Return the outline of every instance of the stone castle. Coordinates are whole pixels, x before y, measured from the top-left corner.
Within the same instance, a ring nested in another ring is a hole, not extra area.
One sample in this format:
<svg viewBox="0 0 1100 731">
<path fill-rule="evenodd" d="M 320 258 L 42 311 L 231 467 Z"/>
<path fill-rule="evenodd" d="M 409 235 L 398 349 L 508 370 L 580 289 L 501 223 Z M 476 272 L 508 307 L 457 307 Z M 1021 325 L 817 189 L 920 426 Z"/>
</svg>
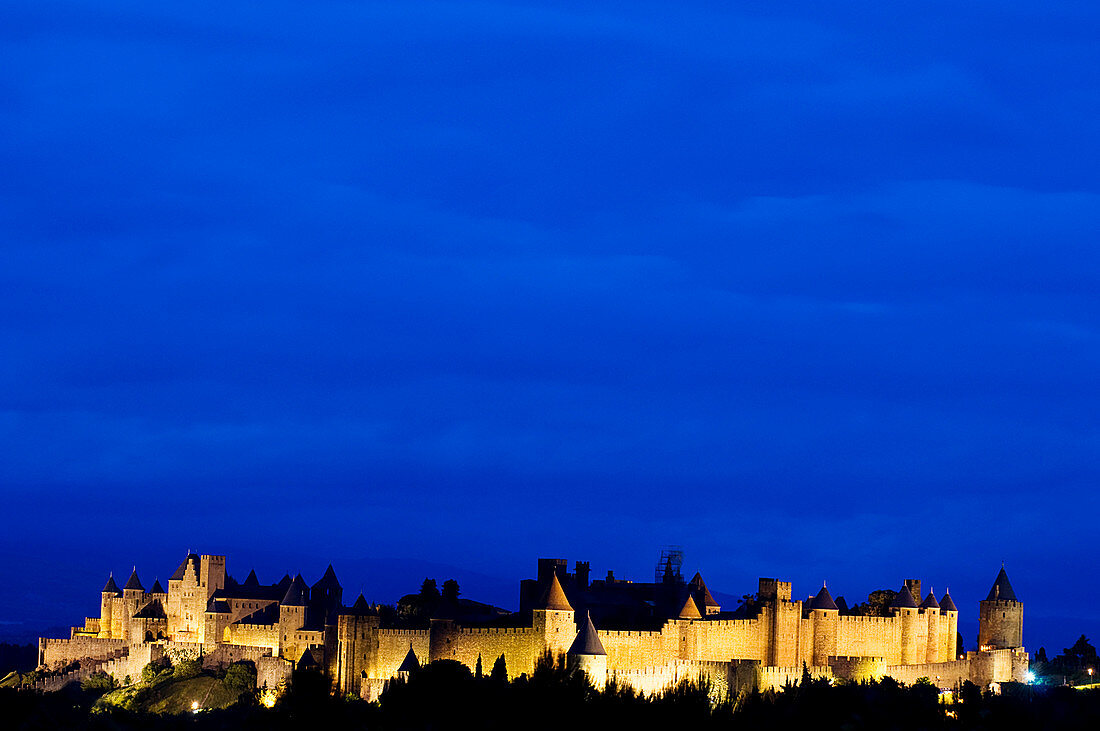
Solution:
<svg viewBox="0 0 1100 731">
<path fill-rule="evenodd" d="M 979 603 L 979 650 L 955 655 L 959 612 L 949 593 L 923 595 L 920 580 L 906 579 L 890 605 L 873 614 L 834 599 L 825 586 L 807 600 L 793 600 L 791 583 L 762 577 L 757 592 L 734 611 L 727 611 L 716 600 L 699 574 L 686 582 L 670 559 L 651 583 L 616 579 L 611 571 L 604 579 L 591 580 L 588 562 L 577 562 L 571 574 L 564 559 L 539 559 L 536 578 L 520 581 L 520 609 L 516 612 L 486 612 L 487 605 L 457 600 L 438 602 L 429 615 L 410 620 L 368 603 L 362 595 L 346 607 L 342 588 L 331 566 L 315 584 L 287 575 L 274 584 L 261 584 L 254 571 L 240 584 L 227 573 L 225 556 L 188 554 L 163 587 L 158 580 L 146 591 L 135 570 L 121 589 L 110 577 L 100 594 L 100 615 L 72 628 L 70 639 L 40 639 L 40 665 L 55 669 L 68 666 L 70 672 L 43 681 L 46 690 L 97 671 L 136 679 L 146 663 L 163 658 L 200 657 L 207 666 L 246 660 L 256 662 L 260 684 L 273 688 L 295 669 L 325 672 L 338 691 L 373 700 L 389 680 L 422 663 L 446 658 L 487 670 L 501 658 L 510 677 L 531 672 L 543 653 L 563 653 L 599 684 L 611 678 L 645 692 L 656 692 L 687 678 L 705 678 L 717 693 L 778 686 L 798 679 L 807 671 L 816 677 L 859 680 L 890 676 L 908 684 L 924 676 L 946 689 L 968 679 L 984 687 L 1026 678 L 1029 659 L 1022 645 L 1023 604 L 1016 598 L 1003 566 L 985 600 Z"/>
</svg>

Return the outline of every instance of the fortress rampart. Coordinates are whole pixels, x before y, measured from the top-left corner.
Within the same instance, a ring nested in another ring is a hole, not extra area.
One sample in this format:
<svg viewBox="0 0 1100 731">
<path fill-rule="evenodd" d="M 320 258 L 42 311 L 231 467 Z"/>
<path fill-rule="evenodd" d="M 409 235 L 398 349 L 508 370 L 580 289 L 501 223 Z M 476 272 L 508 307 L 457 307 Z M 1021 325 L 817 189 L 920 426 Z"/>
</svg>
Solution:
<svg viewBox="0 0 1100 731">
<path fill-rule="evenodd" d="M 1024 677 L 1029 659 L 1022 645 L 1022 609 L 1002 569 L 988 598 L 979 605 L 980 650 L 955 658 L 958 611 L 949 595 L 920 597 L 921 581 L 908 579 L 883 617 L 842 613 L 824 587 L 809 600 L 792 600 L 791 583 L 763 577 L 754 600 L 737 613 L 723 612 L 698 574 L 688 583 L 667 567 L 664 580 L 647 585 L 608 578 L 590 582 L 587 562 L 578 563 L 577 574 L 569 574 L 564 559 L 539 560 L 540 578 L 521 582 L 521 611 L 493 624 L 468 620 L 459 612 L 431 619 L 430 626 L 385 626 L 379 613 L 361 597 L 350 607 L 342 605 L 342 590 L 331 567 L 311 588 L 300 575 L 262 586 L 253 572 L 242 584 L 228 576 L 224 556 L 189 554 L 169 579 L 167 592 L 157 582 L 147 591 L 134 572 L 121 590 L 110 577 L 100 596 L 101 617 L 90 617 L 66 639 L 41 639 L 39 664 L 56 669 L 81 661 L 71 678 L 97 671 L 134 678 L 151 658 L 189 653 L 215 665 L 248 659 L 264 667 L 265 678 L 276 684 L 295 667 L 325 671 L 339 690 L 374 698 L 389 680 L 423 663 L 447 658 L 487 673 L 502 657 L 509 677 L 531 672 L 541 655 L 565 653 L 598 684 L 612 678 L 646 692 L 657 692 L 684 679 L 703 679 L 723 693 L 780 686 L 801 680 L 805 666 L 813 677 L 861 680 L 889 675 L 907 683 L 924 676 L 947 688 L 966 678 L 984 686 Z M 602 613 L 619 617 L 619 626 L 601 627 Z"/>
</svg>

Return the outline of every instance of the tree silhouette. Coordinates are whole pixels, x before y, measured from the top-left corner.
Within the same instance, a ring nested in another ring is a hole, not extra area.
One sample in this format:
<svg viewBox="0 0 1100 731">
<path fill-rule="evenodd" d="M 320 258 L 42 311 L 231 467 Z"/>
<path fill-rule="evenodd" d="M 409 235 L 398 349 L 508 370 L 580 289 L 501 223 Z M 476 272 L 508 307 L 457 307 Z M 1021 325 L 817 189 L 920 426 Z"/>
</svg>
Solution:
<svg viewBox="0 0 1100 731">
<path fill-rule="evenodd" d="M 448 604 L 457 605 L 460 591 L 458 582 L 454 578 L 444 581 L 442 589 L 442 600 Z"/>
</svg>

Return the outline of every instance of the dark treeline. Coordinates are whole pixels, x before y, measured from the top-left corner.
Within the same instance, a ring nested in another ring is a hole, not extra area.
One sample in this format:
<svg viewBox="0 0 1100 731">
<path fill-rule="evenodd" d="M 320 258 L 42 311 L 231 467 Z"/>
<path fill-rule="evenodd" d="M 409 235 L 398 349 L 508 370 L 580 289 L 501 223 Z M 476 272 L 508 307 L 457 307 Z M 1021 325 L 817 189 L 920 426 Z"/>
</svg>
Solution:
<svg viewBox="0 0 1100 731">
<path fill-rule="evenodd" d="M 27 644 L 20 644 L 0 643 L 0 678 L 13 671 L 24 672 L 34 668 L 38 661 L 38 649 L 35 645 Z"/>
<path fill-rule="evenodd" d="M 1100 729 L 1100 691 L 1006 685 L 1003 695 L 984 694 L 973 684 L 960 689 L 958 702 L 945 705 L 932 685 L 903 686 L 888 678 L 874 684 L 831 684 L 806 678 L 801 683 L 778 691 L 749 694 L 712 705 L 705 687 L 685 683 L 659 697 L 646 697 L 614 684 L 597 691 L 582 674 L 568 669 L 562 658 L 556 660 L 544 657 L 533 674 L 509 681 L 496 674 L 480 675 L 453 661 L 434 662 L 391 684 L 378 704 L 334 696 L 327 679 L 316 673 L 298 672 L 273 709 L 258 706 L 255 693 L 244 693 L 237 704 L 226 709 L 174 716 L 143 714 L 116 707 L 95 707 L 98 692 L 76 686 L 49 695 L 0 687 L 0 715 L 9 729 L 266 729 L 329 728 L 401 731 L 474 727 L 489 730 L 659 729 L 690 728 L 694 731 L 771 728 L 901 730 L 938 729 Z"/>
</svg>

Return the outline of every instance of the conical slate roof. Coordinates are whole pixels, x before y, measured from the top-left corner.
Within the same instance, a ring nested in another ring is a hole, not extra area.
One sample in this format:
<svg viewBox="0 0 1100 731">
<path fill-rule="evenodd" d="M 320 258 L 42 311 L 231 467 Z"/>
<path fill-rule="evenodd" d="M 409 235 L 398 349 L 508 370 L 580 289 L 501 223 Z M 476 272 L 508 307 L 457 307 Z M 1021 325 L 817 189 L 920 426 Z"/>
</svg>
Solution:
<svg viewBox="0 0 1100 731">
<path fill-rule="evenodd" d="M 909 588 L 903 585 L 901 589 L 897 594 L 891 606 L 893 608 L 917 608 L 917 605 Z"/>
<path fill-rule="evenodd" d="M 306 648 L 296 666 L 296 670 L 311 670 L 319 668 L 319 666 L 311 650 Z"/>
<path fill-rule="evenodd" d="M 158 578 L 148 593 L 154 593 L 161 594 L 166 593 L 160 583 Z"/>
<path fill-rule="evenodd" d="M 113 578 L 113 572 L 109 577 L 109 578 L 102 590 L 103 594 L 104 593 L 122 594 L 118 587 Z"/>
<path fill-rule="evenodd" d="M 677 617 L 680 619 L 698 619 L 703 618 L 694 599 L 689 593 L 679 611 Z"/>
<path fill-rule="evenodd" d="M 315 590 L 319 588 L 325 589 L 334 588 L 332 589 L 342 588 L 337 579 L 331 564 L 329 564 L 324 574 L 313 586 Z"/>
<path fill-rule="evenodd" d="M 556 573 L 551 573 L 550 580 L 547 585 L 534 608 L 539 609 L 569 611 L 573 611 L 573 607 L 571 606 L 557 577 Z"/>
<path fill-rule="evenodd" d="M 308 588 L 299 573 L 292 581 L 279 605 L 288 606 L 306 606 L 308 603 Z"/>
<path fill-rule="evenodd" d="M 138 590 L 145 591 L 136 573 L 136 567 L 132 573 L 127 582 L 123 588 L 125 590 Z"/>
<path fill-rule="evenodd" d="M 720 607 L 720 605 L 709 591 L 699 572 L 697 572 L 689 583 L 693 588 L 699 603 L 704 607 Z"/>
<path fill-rule="evenodd" d="M 1003 600 L 1018 601 L 1009 581 L 1007 575 L 1003 566 L 1002 566 L 988 595 L 985 601 Z"/>
<path fill-rule="evenodd" d="M 598 636 L 591 619 L 590 613 L 586 611 L 586 616 L 576 637 L 569 649 L 567 654 L 574 655 L 605 655 L 607 654 Z"/>
<path fill-rule="evenodd" d="M 249 589 L 256 589 L 260 587 L 258 578 L 254 569 L 252 569 L 242 585 L 242 588 Z"/>
<path fill-rule="evenodd" d="M 939 610 L 940 606 L 930 587 L 930 591 L 920 605 L 920 608 L 924 609 L 935 608 Z"/>
<path fill-rule="evenodd" d="M 277 582 L 274 586 L 281 590 L 282 593 L 284 594 L 291 584 L 293 580 L 287 572 L 284 577 Z"/>
<path fill-rule="evenodd" d="M 358 614 L 366 614 L 371 612 L 371 608 L 361 592 L 351 608 L 352 612 Z"/>
<path fill-rule="evenodd" d="M 398 669 L 398 672 L 412 672 L 418 670 L 420 666 L 418 659 L 414 652 L 411 643 L 409 650 Z"/>
<path fill-rule="evenodd" d="M 840 610 L 831 596 L 824 583 L 822 587 L 810 603 L 810 610 Z"/>
<path fill-rule="evenodd" d="M 951 611 L 958 612 L 958 610 L 950 595 L 948 590 L 944 594 L 939 603 L 941 611 Z"/>
</svg>

